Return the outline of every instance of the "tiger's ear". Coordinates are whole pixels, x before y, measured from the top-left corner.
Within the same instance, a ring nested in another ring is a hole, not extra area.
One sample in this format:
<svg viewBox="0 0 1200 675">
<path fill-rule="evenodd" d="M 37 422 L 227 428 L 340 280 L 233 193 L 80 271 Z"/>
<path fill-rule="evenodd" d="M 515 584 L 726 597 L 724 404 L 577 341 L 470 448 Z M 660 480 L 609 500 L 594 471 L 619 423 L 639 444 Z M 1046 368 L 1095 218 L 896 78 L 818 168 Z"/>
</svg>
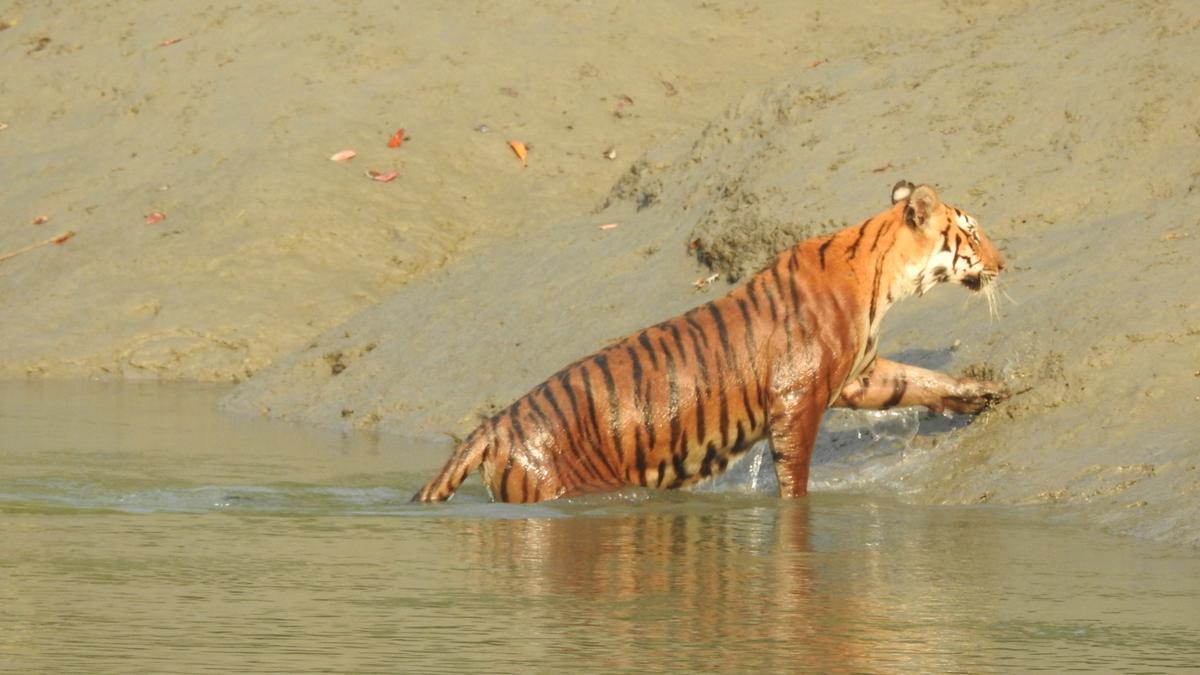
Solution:
<svg viewBox="0 0 1200 675">
<path fill-rule="evenodd" d="M 892 187 L 891 202 L 893 205 L 908 198 L 915 186 L 906 180 L 901 180 Z"/>
<path fill-rule="evenodd" d="M 932 187 L 926 185 L 922 185 L 913 189 L 908 198 L 908 205 L 905 211 L 905 220 L 911 226 L 917 228 L 923 228 L 927 226 L 930 219 L 940 202 L 938 196 Z"/>
</svg>

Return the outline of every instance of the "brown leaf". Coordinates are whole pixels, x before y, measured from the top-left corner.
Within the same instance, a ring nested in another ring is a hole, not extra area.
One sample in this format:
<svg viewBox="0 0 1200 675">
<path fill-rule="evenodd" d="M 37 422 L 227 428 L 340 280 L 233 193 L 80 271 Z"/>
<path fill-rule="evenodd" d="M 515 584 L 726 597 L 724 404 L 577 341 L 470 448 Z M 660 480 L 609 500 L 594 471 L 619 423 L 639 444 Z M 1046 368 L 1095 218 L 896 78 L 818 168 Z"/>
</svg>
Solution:
<svg viewBox="0 0 1200 675">
<path fill-rule="evenodd" d="M 392 171 L 382 172 L 370 170 L 366 172 L 366 175 L 373 180 L 380 182 L 390 182 L 398 176 L 398 172 L 393 170 Z"/>
<path fill-rule="evenodd" d="M 508 143 L 514 153 L 520 160 L 523 166 L 527 166 L 528 147 L 523 142 L 516 140 L 509 140 Z"/>
</svg>

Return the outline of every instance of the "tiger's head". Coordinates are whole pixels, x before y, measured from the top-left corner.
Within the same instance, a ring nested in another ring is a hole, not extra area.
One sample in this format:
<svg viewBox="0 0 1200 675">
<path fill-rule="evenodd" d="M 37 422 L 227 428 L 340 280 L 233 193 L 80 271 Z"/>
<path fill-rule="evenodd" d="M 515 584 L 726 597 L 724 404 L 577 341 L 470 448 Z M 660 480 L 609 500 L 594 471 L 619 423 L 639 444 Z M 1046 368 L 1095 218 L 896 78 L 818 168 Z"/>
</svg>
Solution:
<svg viewBox="0 0 1200 675">
<path fill-rule="evenodd" d="M 971 215 L 941 201 L 933 188 L 927 185 L 916 186 L 906 181 L 901 181 L 892 188 L 892 205 L 901 205 L 904 220 L 919 247 L 929 253 L 923 262 L 919 257 L 912 263 L 914 291 L 920 296 L 940 283 L 947 282 L 957 283 L 975 292 L 984 292 L 993 311 L 995 307 L 993 282 L 1006 265 L 1003 256 Z"/>
</svg>

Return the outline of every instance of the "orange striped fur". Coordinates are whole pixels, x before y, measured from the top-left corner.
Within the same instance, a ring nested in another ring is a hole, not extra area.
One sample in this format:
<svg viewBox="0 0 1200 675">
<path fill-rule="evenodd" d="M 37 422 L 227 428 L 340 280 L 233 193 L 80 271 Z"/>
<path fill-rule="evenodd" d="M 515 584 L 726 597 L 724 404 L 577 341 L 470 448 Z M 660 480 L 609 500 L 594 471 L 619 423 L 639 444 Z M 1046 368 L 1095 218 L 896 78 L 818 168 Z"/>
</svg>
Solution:
<svg viewBox="0 0 1200 675">
<path fill-rule="evenodd" d="M 782 495 L 791 498 L 806 494 L 809 463 L 819 423 L 830 405 L 879 409 L 911 404 L 972 414 L 1009 395 L 1003 384 L 956 377 L 876 358 L 879 323 L 893 303 L 943 282 L 956 282 L 992 297 L 990 283 L 1004 267 L 1003 258 L 970 215 L 941 202 L 933 188 L 902 182 L 893 187 L 893 206 L 859 225 L 803 242 L 779 254 L 765 269 L 724 296 L 634 334 L 568 366 L 480 425 L 456 448 L 447 464 L 412 499 L 425 502 L 447 500 L 477 466 L 493 498 L 504 502 L 532 502 L 636 486 L 679 489 L 718 474 L 762 438 L 770 441 Z"/>
</svg>

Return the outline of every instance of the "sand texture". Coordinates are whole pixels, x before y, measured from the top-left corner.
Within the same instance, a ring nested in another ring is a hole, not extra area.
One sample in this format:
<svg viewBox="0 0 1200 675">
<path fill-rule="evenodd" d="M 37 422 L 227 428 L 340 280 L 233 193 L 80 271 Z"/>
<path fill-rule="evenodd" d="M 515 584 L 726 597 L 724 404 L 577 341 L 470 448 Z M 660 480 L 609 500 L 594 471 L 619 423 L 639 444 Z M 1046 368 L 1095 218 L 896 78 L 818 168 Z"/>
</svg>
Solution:
<svg viewBox="0 0 1200 675">
<path fill-rule="evenodd" d="M 992 368 L 1019 394 L 961 429 L 922 437 L 861 487 L 899 492 L 915 502 L 1059 505 L 1057 512 L 1119 532 L 1200 546 L 1200 139 L 1200 5 L 1188 2 L 917 2 L 867 9 L 845 3 L 766 3 L 748 10 L 735 3 L 490 3 L 397 9 L 390 3 L 211 5 L 196 11 L 143 2 L 134 15 L 102 3 L 19 3 L 0 9 L 3 78 L 0 82 L 1 254 L 72 229 L 77 237 L 0 263 L 0 376 L 245 380 L 223 403 L 227 410 L 422 438 L 461 433 L 577 357 L 627 333 L 710 299 L 798 239 L 860 221 L 885 207 L 891 184 L 902 178 L 935 184 L 945 200 L 973 213 L 1010 258 L 999 321 L 981 300 L 952 287 L 900 304 L 885 321 L 881 353 L 938 369 Z M 530 148 L 525 168 L 507 144 L 515 138 Z M 371 181 L 366 170 L 400 172 L 392 183 Z M 399 149 L 385 146 L 398 126 L 411 136 Z M 328 160 L 343 148 L 359 152 L 347 163 Z M 720 278 L 699 291 L 692 283 L 716 273 Z M 168 217 L 149 226 L 143 218 L 155 210 Z"/>
</svg>

